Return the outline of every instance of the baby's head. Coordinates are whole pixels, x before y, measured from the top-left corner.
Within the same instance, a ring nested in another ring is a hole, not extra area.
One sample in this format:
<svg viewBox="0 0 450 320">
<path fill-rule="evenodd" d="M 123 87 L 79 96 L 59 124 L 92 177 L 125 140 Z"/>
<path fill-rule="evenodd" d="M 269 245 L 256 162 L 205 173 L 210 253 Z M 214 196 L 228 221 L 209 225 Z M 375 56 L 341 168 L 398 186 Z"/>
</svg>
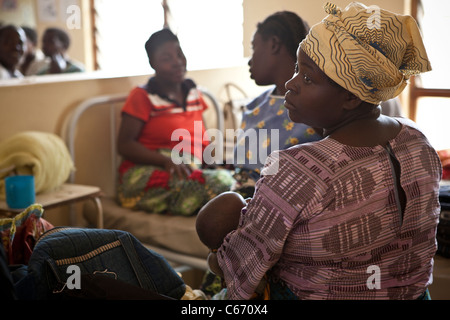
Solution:
<svg viewBox="0 0 450 320">
<path fill-rule="evenodd" d="M 245 200 L 240 194 L 233 192 L 224 192 L 211 200 L 201 208 L 197 216 L 196 227 L 197 232 L 200 239 L 206 246 L 212 250 L 217 249 L 221 246 L 224 238 L 228 233 L 237 228 L 239 221 L 241 210 L 246 204 Z"/>
</svg>

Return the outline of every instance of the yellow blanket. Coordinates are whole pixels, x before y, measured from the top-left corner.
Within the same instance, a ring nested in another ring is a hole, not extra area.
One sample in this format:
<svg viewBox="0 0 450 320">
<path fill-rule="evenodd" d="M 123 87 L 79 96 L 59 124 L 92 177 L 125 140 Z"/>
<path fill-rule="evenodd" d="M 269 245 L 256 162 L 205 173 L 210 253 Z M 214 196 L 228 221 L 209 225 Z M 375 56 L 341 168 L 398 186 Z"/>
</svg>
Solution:
<svg viewBox="0 0 450 320">
<path fill-rule="evenodd" d="M 59 186 L 65 182 L 74 168 L 74 165 L 66 145 L 60 137 L 51 133 L 32 131 L 26 131 L 14 135 L 0 142 L 0 198 L 4 200 L 5 196 L 4 178 L 12 174 L 22 174 L 33 175 L 35 178 L 35 189 L 37 193 L 49 191 Z"/>
</svg>

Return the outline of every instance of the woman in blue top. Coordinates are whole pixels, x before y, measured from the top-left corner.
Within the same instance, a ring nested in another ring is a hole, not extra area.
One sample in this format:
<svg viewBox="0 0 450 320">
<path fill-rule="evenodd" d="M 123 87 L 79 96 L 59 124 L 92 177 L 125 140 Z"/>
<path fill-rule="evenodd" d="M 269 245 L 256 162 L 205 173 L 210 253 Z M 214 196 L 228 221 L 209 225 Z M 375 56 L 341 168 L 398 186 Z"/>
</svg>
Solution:
<svg viewBox="0 0 450 320">
<path fill-rule="evenodd" d="M 273 151 L 289 148 L 294 145 L 312 141 L 320 140 L 321 136 L 312 128 L 304 124 L 291 122 L 284 104 L 285 84 L 292 76 L 296 60 L 296 52 L 299 44 L 305 37 L 309 30 L 308 25 L 297 14 L 287 11 L 280 11 L 269 16 L 262 22 L 258 24 L 252 40 L 252 56 L 249 62 L 251 77 L 257 85 L 264 86 L 270 85 L 269 89 L 253 100 L 246 108 L 243 115 L 241 127 L 243 131 L 237 138 L 234 155 L 234 161 L 236 173 L 235 177 L 238 182 L 235 189 L 245 197 L 253 195 L 254 185 L 259 178 L 260 170 L 263 166 L 267 156 Z"/>
</svg>

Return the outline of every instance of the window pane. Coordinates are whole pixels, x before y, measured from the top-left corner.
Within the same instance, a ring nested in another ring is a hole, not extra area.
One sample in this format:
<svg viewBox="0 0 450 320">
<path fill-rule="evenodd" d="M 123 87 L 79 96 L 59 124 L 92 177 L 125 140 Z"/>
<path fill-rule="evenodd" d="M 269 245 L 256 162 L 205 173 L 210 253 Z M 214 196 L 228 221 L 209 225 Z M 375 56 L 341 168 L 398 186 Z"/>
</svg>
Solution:
<svg viewBox="0 0 450 320">
<path fill-rule="evenodd" d="M 428 56 L 433 70 L 422 75 L 421 74 L 422 86 L 426 88 L 441 88 L 450 89 L 450 80 L 448 76 L 450 73 L 450 65 L 448 62 L 448 57 L 450 49 L 450 43 L 447 36 L 450 24 L 450 1 L 446 0 L 422 0 L 423 10 L 421 15 L 419 7 L 419 22 L 423 33 L 423 37 Z"/>
<path fill-rule="evenodd" d="M 187 59 L 187 68 L 190 70 L 223 67 L 242 64 L 243 60 L 243 13 L 242 0 L 169 0 L 171 19 L 170 24 L 172 29 L 178 36 L 183 50 Z"/>
<path fill-rule="evenodd" d="M 422 130 L 436 150 L 450 149 L 450 142 L 448 130 L 449 126 L 448 122 L 450 118 L 450 98 L 424 97 L 418 99 L 418 105 L 416 122 Z"/>
<path fill-rule="evenodd" d="M 164 14 L 161 0 L 95 0 L 96 18 L 96 26 L 97 30 L 96 39 L 98 49 L 97 58 L 99 64 L 100 70 L 117 73 L 130 74 L 143 74 L 153 72 L 149 64 L 145 49 L 145 43 L 152 33 L 163 28 L 164 22 Z"/>
</svg>

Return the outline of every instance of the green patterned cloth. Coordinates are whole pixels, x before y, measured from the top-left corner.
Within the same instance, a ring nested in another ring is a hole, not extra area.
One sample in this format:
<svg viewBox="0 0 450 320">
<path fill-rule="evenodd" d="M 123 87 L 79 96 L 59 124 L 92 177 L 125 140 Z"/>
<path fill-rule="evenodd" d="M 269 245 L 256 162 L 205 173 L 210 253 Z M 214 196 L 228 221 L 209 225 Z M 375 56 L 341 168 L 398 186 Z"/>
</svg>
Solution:
<svg viewBox="0 0 450 320">
<path fill-rule="evenodd" d="M 163 213 L 177 215 L 190 216 L 196 214 L 201 207 L 214 197 L 222 192 L 229 191 L 235 181 L 230 171 L 223 169 L 201 169 L 196 163 L 191 155 L 185 155 L 183 161 L 191 166 L 193 171 L 187 179 L 179 179 L 169 174 L 160 167 L 149 165 L 136 165 L 129 162 L 123 162 L 119 170 L 119 180 L 117 194 L 117 200 L 121 206 L 136 210 L 142 210 L 153 213 Z M 171 155 L 169 150 L 160 150 L 161 153 L 169 156 Z"/>
</svg>

